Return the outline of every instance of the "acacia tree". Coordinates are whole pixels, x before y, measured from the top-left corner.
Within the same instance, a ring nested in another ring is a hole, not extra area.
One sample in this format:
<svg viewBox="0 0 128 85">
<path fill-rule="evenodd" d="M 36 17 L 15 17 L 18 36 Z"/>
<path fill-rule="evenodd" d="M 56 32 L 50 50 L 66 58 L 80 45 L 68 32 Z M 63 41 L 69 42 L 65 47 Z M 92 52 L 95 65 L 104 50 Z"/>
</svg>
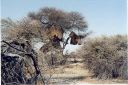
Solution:
<svg viewBox="0 0 128 85">
<path fill-rule="evenodd" d="M 83 36 L 84 35 L 88 34 L 87 31 L 87 23 L 82 15 L 78 12 L 65 12 L 65 11 L 54 8 L 50 8 L 46 7 L 41 9 L 37 12 L 30 12 L 28 15 L 28 17 L 22 20 L 15 22 L 10 19 L 4 20 L 2 20 L 2 27 L 5 28 L 10 28 L 6 30 L 10 30 L 13 34 L 9 34 L 12 35 L 16 35 L 15 37 L 18 36 L 31 37 L 33 36 L 44 37 L 42 31 L 43 30 L 47 29 L 54 25 L 54 26 L 58 26 L 62 31 L 63 29 L 63 32 L 67 32 L 67 30 L 79 30 L 84 32 Z M 17 36 L 16 34 L 14 33 L 17 33 Z M 17 31 L 19 32 L 15 32 L 16 31 Z"/>
<path fill-rule="evenodd" d="M 19 39 L 25 39 L 29 41 L 31 38 L 35 38 L 45 39 L 43 38 L 48 36 L 46 35 L 44 35 L 43 32 L 44 31 L 47 29 L 49 30 L 52 26 L 56 26 L 60 28 L 59 29 L 63 30 L 63 34 L 65 32 L 67 32 L 67 30 L 72 30 L 74 29 L 84 31 L 85 34 L 88 34 L 86 30 L 87 30 L 87 23 L 84 19 L 84 18 L 80 13 L 76 12 L 67 12 L 57 9 L 53 8 L 49 8 L 47 7 L 42 9 L 41 9 L 37 12 L 33 12 L 29 13 L 27 17 L 21 20 L 17 21 L 13 21 L 10 19 L 4 20 L 3 19 L 1 24 L 2 26 L 2 32 L 4 28 L 5 33 L 4 31 L 2 34 L 6 35 L 6 39 L 7 37 L 10 41 L 11 40 L 15 39 L 17 41 Z M 48 50 L 51 52 L 44 53 L 43 56 L 49 58 L 51 58 L 47 60 L 52 61 L 52 60 L 54 61 L 53 56 L 54 58 L 56 57 L 60 59 L 58 59 L 60 62 L 61 58 L 60 60 L 61 56 L 63 58 L 61 59 L 65 58 L 62 53 L 63 53 L 63 50 L 54 49 L 51 44 L 47 43 L 43 48 L 46 52 Z M 42 55 L 41 56 L 42 58 Z"/>
<path fill-rule="evenodd" d="M 60 26 L 61 29 L 65 31 L 64 32 L 67 30 L 72 29 L 78 29 L 84 31 L 85 28 L 87 31 L 87 23 L 82 15 L 78 12 L 66 12 L 58 9 L 52 8 L 45 7 L 47 8 L 40 9 L 37 13 L 33 12 L 30 12 L 28 15 L 29 18 L 33 20 L 38 20 L 42 23 L 43 27 L 45 25 L 47 27 L 51 27 L 49 26 L 55 25 Z"/>
</svg>

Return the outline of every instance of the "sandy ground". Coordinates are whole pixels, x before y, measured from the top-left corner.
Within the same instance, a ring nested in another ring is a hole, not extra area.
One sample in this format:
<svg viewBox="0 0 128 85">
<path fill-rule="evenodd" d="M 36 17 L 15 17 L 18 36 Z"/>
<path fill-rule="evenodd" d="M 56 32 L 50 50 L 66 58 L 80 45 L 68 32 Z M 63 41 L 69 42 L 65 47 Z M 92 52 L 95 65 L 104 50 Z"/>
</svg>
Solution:
<svg viewBox="0 0 128 85">
<path fill-rule="evenodd" d="M 128 81 L 126 80 L 113 79 L 111 80 L 100 80 L 95 78 L 91 78 L 92 75 L 91 74 L 84 66 L 83 63 L 71 63 L 73 64 L 62 66 L 60 67 L 55 69 L 56 71 L 54 75 L 53 76 L 54 80 L 55 79 L 57 80 L 51 83 L 54 83 L 56 85 L 78 85 L 93 84 L 124 84 L 128 83 Z"/>
<path fill-rule="evenodd" d="M 65 65 L 56 67 L 55 69 L 51 71 L 50 69 L 51 73 L 53 71 L 52 77 L 49 82 L 49 85 L 79 85 L 94 84 L 124 84 L 128 83 L 128 80 L 113 79 L 109 80 L 102 80 L 90 77 L 92 76 L 92 73 L 88 71 L 82 62 L 79 62 L 75 63 L 71 62 Z M 47 72 L 49 73 L 48 70 Z M 37 84 L 40 85 L 42 84 Z"/>
</svg>

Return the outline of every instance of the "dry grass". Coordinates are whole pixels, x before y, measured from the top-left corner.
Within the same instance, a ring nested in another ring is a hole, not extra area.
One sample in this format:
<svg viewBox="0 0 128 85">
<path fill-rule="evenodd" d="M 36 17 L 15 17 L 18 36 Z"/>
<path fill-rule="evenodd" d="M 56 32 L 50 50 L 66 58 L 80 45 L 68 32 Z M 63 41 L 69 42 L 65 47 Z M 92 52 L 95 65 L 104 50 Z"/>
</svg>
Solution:
<svg viewBox="0 0 128 85">
<path fill-rule="evenodd" d="M 105 37 L 97 38 L 86 41 L 86 42 L 80 51 L 81 53 L 82 54 L 78 56 L 82 56 L 84 59 L 85 64 L 88 69 L 92 72 L 94 73 L 94 77 L 96 77 L 100 79 L 104 79 L 115 78 L 119 77 L 123 79 L 127 79 L 128 77 L 127 70 L 128 72 L 127 61 L 127 36 L 126 36 L 116 35 L 118 36 Z"/>
</svg>

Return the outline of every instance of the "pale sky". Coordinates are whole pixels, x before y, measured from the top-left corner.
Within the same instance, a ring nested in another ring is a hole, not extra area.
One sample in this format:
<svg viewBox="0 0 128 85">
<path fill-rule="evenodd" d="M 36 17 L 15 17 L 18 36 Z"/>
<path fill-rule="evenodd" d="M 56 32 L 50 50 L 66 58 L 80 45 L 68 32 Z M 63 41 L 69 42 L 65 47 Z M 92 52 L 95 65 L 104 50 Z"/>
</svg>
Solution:
<svg viewBox="0 0 128 85">
<path fill-rule="evenodd" d="M 88 23 L 88 29 L 94 32 L 93 34 L 96 35 L 108 35 L 121 34 L 125 34 L 127 33 L 126 26 L 126 22 L 127 16 L 126 18 L 127 10 L 127 5 L 126 0 L 1 0 L 1 18 L 6 18 L 8 17 L 14 20 L 19 20 L 26 16 L 28 12 L 37 11 L 41 8 L 46 7 L 53 7 L 64 10 L 64 11 L 68 11 L 68 12 L 72 11 L 76 11 L 81 13 L 85 18 Z"/>
</svg>

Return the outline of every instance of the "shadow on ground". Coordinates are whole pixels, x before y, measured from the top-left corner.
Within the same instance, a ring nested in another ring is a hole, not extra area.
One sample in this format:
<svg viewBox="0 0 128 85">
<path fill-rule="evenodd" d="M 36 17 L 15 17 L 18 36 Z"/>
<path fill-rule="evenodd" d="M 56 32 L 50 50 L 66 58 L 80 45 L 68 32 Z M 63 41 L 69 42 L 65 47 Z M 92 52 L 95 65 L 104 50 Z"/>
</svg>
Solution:
<svg viewBox="0 0 128 85">
<path fill-rule="evenodd" d="M 55 85 L 69 85 L 70 83 L 74 83 L 74 85 L 77 81 L 87 78 L 84 76 L 78 76 L 74 77 L 56 77 L 52 78 L 51 83 Z"/>
</svg>

